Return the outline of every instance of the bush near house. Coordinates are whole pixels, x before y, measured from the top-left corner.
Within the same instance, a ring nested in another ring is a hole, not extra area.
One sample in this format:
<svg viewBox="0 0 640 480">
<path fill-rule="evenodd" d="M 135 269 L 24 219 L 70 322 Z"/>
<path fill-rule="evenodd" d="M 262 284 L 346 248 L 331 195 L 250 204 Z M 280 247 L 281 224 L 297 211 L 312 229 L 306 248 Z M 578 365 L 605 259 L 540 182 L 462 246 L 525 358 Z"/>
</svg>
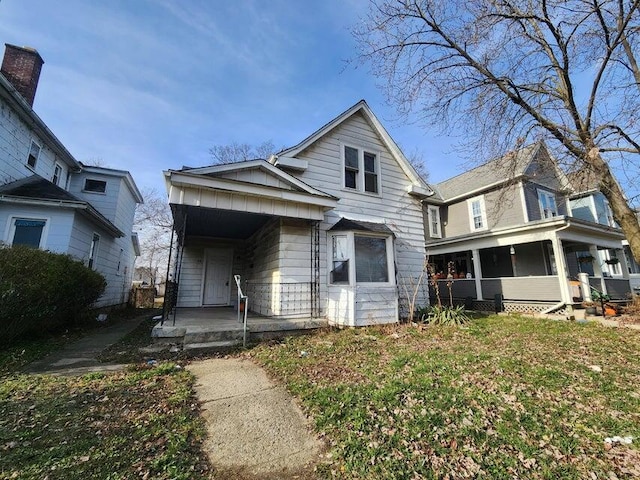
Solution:
<svg viewBox="0 0 640 480">
<path fill-rule="evenodd" d="M 19 336 L 30 333 L 54 330 L 58 328 L 76 326 L 86 318 L 90 307 L 104 291 L 106 284 L 104 277 L 68 255 L 52 253 L 22 246 L 14 246 L 9 248 L 0 248 L 0 345 L 7 344 Z"/>
</svg>

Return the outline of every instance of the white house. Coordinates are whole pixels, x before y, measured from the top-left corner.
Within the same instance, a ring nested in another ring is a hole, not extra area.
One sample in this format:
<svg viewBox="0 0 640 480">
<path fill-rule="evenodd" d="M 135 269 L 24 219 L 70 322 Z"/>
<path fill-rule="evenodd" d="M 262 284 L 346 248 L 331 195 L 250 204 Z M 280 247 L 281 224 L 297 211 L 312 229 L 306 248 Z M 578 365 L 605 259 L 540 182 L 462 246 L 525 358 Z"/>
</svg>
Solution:
<svg viewBox="0 0 640 480">
<path fill-rule="evenodd" d="M 39 54 L 33 49 L 7 45 L 0 73 L 0 242 L 8 245 L 25 244 L 59 253 L 67 253 L 83 261 L 90 267 L 104 275 L 107 281 L 106 291 L 95 306 L 108 306 L 125 303 L 128 297 L 135 258 L 139 253 L 138 237 L 133 231 L 133 218 L 136 206 L 143 199 L 130 174 L 125 171 L 85 166 L 77 161 L 33 110 L 33 103 L 43 61 Z"/>
<path fill-rule="evenodd" d="M 307 315 L 327 318 L 331 324 L 350 326 L 397 322 L 406 303 L 407 292 L 415 283 L 424 266 L 424 234 L 421 201 L 432 193 L 364 101 L 360 101 L 296 145 L 280 152 L 269 159 L 164 172 L 179 245 L 175 279 L 177 283 L 177 308 L 232 305 L 236 298 L 232 280 L 234 274 L 241 275 L 253 312 L 277 318 Z M 429 300 L 421 295 L 417 302 L 424 304 Z"/>
</svg>

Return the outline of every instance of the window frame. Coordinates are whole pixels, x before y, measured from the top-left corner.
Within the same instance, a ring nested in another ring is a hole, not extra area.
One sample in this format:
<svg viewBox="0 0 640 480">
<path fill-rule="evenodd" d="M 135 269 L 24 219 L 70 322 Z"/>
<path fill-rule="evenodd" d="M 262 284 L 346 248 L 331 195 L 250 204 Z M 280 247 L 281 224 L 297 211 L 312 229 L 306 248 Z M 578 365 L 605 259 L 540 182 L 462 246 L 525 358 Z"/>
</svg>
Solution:
<svg viewBox="0 0 640 480">
<path fill-rule="evenodd" d="M 8 245 L 14 245 L 16 226 L 16 220 L 22 220 L 41 221 L 45 222 L 41 234 L 39 244 L 37 248 L 44 249 L 46 244 L 50 222 L 50 218 L 46 217 L 34 217 L 22 215 L 10 215 L 7 224 L 7 230 L 5 236 L 7 246 Z"/>
<path fill-rule="evenodd" d="M 59 162 L 55 162 L 54 165 L 54 169 L 52 179 L 52 183 L 57 186 L 60 186 L 60 182 L 62 178 L 64 171 L 62 166 Z"/>
<path fill-rule="evenodd" d="M 429 233 L 431 238 L 442 238 L 442 231 L 441 226 L 440 211 L 439 207 L 432 205 L 428 205 L 427 212 L 428 221 L 429 227 Z M 437 227 L 434 232 L 434 226 Z M 436 218 L 434 220 L 434 213 Z"/>
<path fill-rule="evenodd" d="M 98 254 L 100 248 L 100 244 L 101 236 L 97 233 L 93 231 L 89 249 L 87 261 L 87 267 L 95 271 L 97 270 L 96 266 L 97 262 Z"/>
<path fill-rule="evenodd" d="M 549 219 L 559 216 L 558 204 L 555 193 L 548 190 L 537 188 L 538 201 L 540 212 L 541 218 L 542 220 Z M 548 199 L 552 199 L 555 211 L 549 217 L 545 216 L 545 210 L 543 204 L 543 196 L 548 200 L 545 202 L 549 204 Z"/>
<path fill-rule="evenodd" d="M 378 197 L 382 195 L 382 192 L 380 152 L 376 149 L 347 143 L 340 143 L 341 153 L 341 170 L 342 182 L 341 186 L 342 190 L 370 195 Z M 357 169 L 351 166 L 347 166 L 346 157 L 347 148 L 357 151 Z M 346 186 L 347 175 L 346 174 L 347 170 L 355 171 L 355 187 Z M 375 187 L 376 191 L 367 190 L 367 182 L 366 180 L 368 175 L 375 175 Z M 365 170 L 365 156 L 369 156 L 373 157 L 374 171 Z"/>
<path fill-rule="evenodd" d="M 31 139 L 30 145 L 25 165 L 31 170 L 35 171 L 42 149 L 41 145 L 33 139 Z M 37 155 L 32 157 L 35 159 L 32 166 L 30 162 L 32 156 L 32 152 L 34 145 L 37 149 Z"/>
<path fill-rule="evenodd" d="M 328 275 L 327 282 L 329 286 L 347 286 L 351 287 L 360 286 L 393 286 L 396 284 L 395 273 L 395 256 L 393 239 L 393 235 L 381 233 L 364 231 L 339 231 L 339 232 L 329 232 L 329 243 L 330 249 L 328 257 Z M 384 239 L 385 243 L 387 278 L 386 282 L 357 282 L 355 237 L 364 237 Z M 348 282 L 343 282 L 333 283 L 332 278 L 334 255 L 334 242 L 333 238 L 341 236 L 346 237 L 347 251 L 347 258 L 339 261 L 348 261 Z"/>
<path fill-rule="evenodd" d="M 99 179 L 91 178 L 86 178 L 85 177 L 82 191 L 88 193 L 106 195 L 107 186 L 107 182 L 108 181 Z M 99 182 L 103 184 L 104 184 L 104 191 L 95 190 L 89 189 L 87 187 L 87 182 Z"/>
<path fill-rule="evenodd" d="M 467 201 L 468 210 L 469 214 L 469 221 L 471 232 L 483 231 L 488 229 L 488 225 L 484 195 L 480 195 L 469 199 Z M 478 202 L 480 209 L 480 217 L 482 224 L 478 227 L 475 226 L 475 216 L 473 209 L 473 203 Z"/>
</svg>

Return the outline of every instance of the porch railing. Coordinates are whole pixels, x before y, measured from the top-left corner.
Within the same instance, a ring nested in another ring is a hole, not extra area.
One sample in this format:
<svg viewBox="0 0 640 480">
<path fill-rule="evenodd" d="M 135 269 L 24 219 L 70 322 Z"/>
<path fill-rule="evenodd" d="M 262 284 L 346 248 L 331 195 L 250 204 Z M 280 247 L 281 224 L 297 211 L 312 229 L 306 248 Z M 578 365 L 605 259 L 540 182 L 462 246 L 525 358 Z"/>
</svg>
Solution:
<svg viewBox="0 0 640 480">
<path fill-rule="evenodd" d="M 262 315 L 279 317 L 310 316 L 312 313 L 312 295 L 314 282 L 282 282 L 278 283 L 262 282 L 256 282 L 246 281 L 245 293 L 252 299 L 252 311 Z"/>
</svg>

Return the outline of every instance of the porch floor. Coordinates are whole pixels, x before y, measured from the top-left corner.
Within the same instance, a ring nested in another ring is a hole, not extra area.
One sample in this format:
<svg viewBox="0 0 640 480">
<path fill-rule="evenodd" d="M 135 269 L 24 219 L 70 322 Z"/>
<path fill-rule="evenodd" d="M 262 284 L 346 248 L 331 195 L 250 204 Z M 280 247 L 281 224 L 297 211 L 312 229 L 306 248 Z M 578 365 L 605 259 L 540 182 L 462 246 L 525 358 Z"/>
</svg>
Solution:
<svg viewBox="0 0 640 480">
<path fill-rule="evenodd" d="M 234 307 L 205 307 L 201 308 L 176 308 L 175 313 L 175 325 L 173 312 L 164 323 L 160 322 L 154 327 L 152 335 L 157 341 L 170 342 L 181 342 L 185 347 L 189 345 L 222 342 L 232 343 L 242 339 L 243 324 L 238 322 L 237 313 Z M 308 317 L 294 318 L 280 318 L 266 317 L 249 311 L 247 318 L 247 327 L 249 338 L 273 337 L 284 336 L 287 332 L 300 331 L 320 328 L 328 325 L 327 320 L 321 318 L 317 319 Z"/>
</svg>

